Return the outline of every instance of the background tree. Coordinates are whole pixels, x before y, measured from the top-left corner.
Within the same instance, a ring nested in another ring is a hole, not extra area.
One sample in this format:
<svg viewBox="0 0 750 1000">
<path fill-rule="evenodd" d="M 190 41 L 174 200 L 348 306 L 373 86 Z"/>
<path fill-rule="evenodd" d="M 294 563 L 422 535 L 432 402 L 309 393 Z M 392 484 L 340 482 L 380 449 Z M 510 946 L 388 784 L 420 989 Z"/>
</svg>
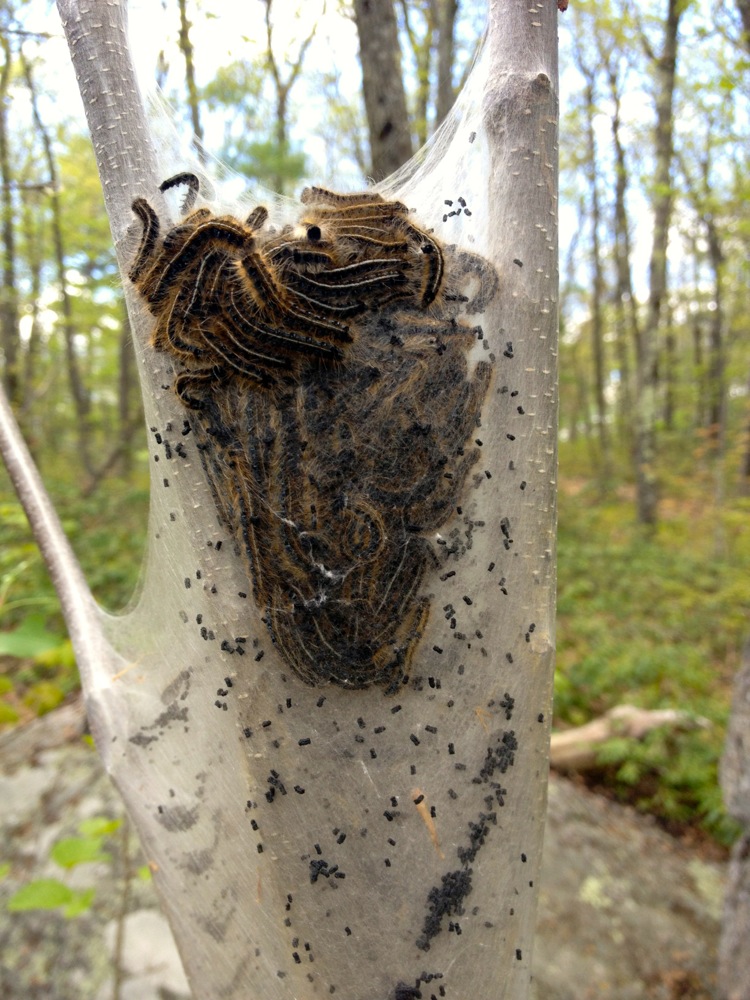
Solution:
<svg viewBox="0 0 750 1000">
<path fill-rule="evenodd" d="M 645 323 L 637 346 L 636 459 L 637 507 L 639 520 L 646 526 L 656 523 L 658 498 L 656 445 L 655 441 L 657 414 L 656 400 L 659 374 L 658 361 L 660 332 L 667 291 L 667 253 L 673 202 L 672 170 L 674 147 L 674 103 L 680 19 L 685 9 L 685 0 L 668 0 L 660 51 L 656 51 L 644 30 L 639 34 L 647 56 L 654 66 L 656 119 L 654 137 L 654 173 L 652 197 L 654 224 L 652 247 L 649 266 L 649 297 Z"/>
<path fill-rule="evenodd" d="M 2 286 L 0 290 L 0 333 L 2 340 L 4 359 L 4 383 L 12 401 L 18 403 L 20 396 L 20 387 L 18 365 L 18 297 L 16 273 L 16 245 L 13 221 L 15 207 L 12 193 L 13 181 L 8 131 L 8 112 L 13 76 L 12 72 L 13 54 L 6 24 L 0 32 L 0 44 L 2 48 L 3 64 L 0 73 L 0 180 L 2 184 Z"/>
<path fill-rule="evenodd" d="M 198 88 L 196 82 L 193 45 L 190 36 L 191 23 L 188 18 L 187 9 L 187 0 L 178 0 L 180 20 L 179 41 L 179 46 L 185 62 L 185 76 L 188 106 L 194 139 L 195 148 L 201 162 L 205 162 L 205 156 L 203 148 L 203 130 L 201 121 Z"/>
<path fill-rule="evenodd" d="M 290 160 L 290 145 L 288 133 L 289 101 L 291 91 L 299 77 L 307 51 L 315 35 L 316 27 L 315 22 L 308 35 L 301 40 L 296 57 L 289 67 L 287 77 L 283 76 L 274 48 L 272 10 L 274 0 L 264 0 L 265 8 L 266 42 L 266 67 L 273 81 L 275 93 L 274 135 L 276 147 L 276 154 L 281 164 Z M 275 191 L 284 194 L 286 177 L 281 169 L 277 169 L 270 177 L 271 188 Z"/>
<path fill-rule="evenodd" d="M 583 96 L 584 106 L 583 111 L 584 119 L 583 166 L 588 184 L 588 199 L 585 213 L 591 232 L 591 273 L 590 330 L 594 380 L 593 391 L 602 483 L 606 484 L 610 476 L 611 459 L 608 440 L 608 424 L 605 400 L 604 316 L 605 300 L 605 282 L 600 235 L 602 224 L 599 188 L 601 171 L 598 165 L 597 141 L 594 122 L 597 107 L 597 65 L 588 65 L 580 44 L 575 44 L 576 67 L 585 81 Z M 591 54 L 597 59 L 599 54 L 594 50 Z"/>
<path fill-rule="evenodd" d="M 412 154 L 411 134 L 407 111 L 405 93 L 401 82 L 403 78 L 400 47 L 392 0 L 377 4 L 370 0 L 354 0 L 354 10 L 359 40 L 363 92 L 370 138 L 371 173 L 374 180 L 380 180 L 392 173 L 407 161 Z"/>
<path fill-rule="evenodd" d="M 451 108 L 455 95 L 453 82 L 454 60 L 454 35 L 456 18 L 458 11 L 458 0 L 437 0 L 437 29 L 438 33 L 437 52 L 437 79 L 436 124 L 438 125 L 444 120 Z"/>
<path fill-rule="evenodd" d="M 214 78 L 203 87 L 203 97 L 209 111 L 222 117 L 224 124 L 224 140 L 220 153 L 224 162 L 247 178 L 255 178 L 279 193 L 285 193 L 305 174 L 306 158 L 290 137 L 292 92 L 298 83 L 304 66 L 306 54 L 315 36 L 317 22 L 313 21 L 311 29 L 293 40 L 290 51 L 280 51 L 275 41 L 275 17 L 285 18 L 286 8 L 275 7 L 272 0 L 261 0 L 258 6 L 263 12 L 265 45 L 259 58 L 237 60 L 218 68 Z M 323 2 L 321 13 L 326 9 Z"/>
</svg>

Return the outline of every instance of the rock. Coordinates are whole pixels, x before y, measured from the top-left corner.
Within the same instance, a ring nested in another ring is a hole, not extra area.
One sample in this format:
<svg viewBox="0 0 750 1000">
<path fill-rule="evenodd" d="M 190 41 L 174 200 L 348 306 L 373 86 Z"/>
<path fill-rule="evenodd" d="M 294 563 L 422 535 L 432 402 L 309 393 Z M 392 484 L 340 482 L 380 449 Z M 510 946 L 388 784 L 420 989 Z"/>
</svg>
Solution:
<svg viewBox="0 0 750 1000">
<path fill-rule="evenodd" d="M 120 987 L 120 1000 L 164 1000 L 165 993 L 174 1000 L 189 1000 L 190 990 L 167 920 L 157 909 L 143 909 L 129 913 L 124 922 L 119 962 L 123 980 Z M 119 921 L 111 921 L 105 929 L 104 937 L 112 963 L 114 964 L 120 930 Z M 111 980 L 100 992 L 96 1000 L 111 1000 L 113 993 Z"/>
<path fill-rule="evenodd" d="M 704 861 L 660 830 L 651 819 L 553 776 L 550 785 L 534 963 L 538 1000 L 581 1000 L 611 998 L 618 1000 L 669 1000 L 673 997 L 713 997 L 725 869 L 721 863 Z"/>
<path fill-rule="evenodd" d="M 52 749 L 48 723 L 41 747 L 24 732 L 25 764 L 6 737 L 0 744 L 0 836 L 11 871 L 0 883 L 0 995 L 6 1000 L 110 1000 L 119 928 L 123 934 L 119 954 L 120 1000 L 189 1000 L 189 991 L 169 928 L 161 914 L 152 884 L 136 876 L 144 861 L 126 823 L 109 842 L 110 864 L 80 865 L 67 874 L 50 860 L 49 849 L 59 838 L 77 834 L 80 820 L 96 815 L 123 819 L 123 808 L 94 751 L 80 742 Z M 551 778 L 549 812 L 543 861 L 534 967 L 537 1000 L 637 1000 L 713 996 L 725 865 L 701 859 L 658 829 L 650 819 L 592 794 L 561 778 Z M 89 885 L 97 890 L 90 910 L 69 920 L 56 910 L 8 913 L 5 903 L 18 888 L 38 877 L 54 877 L 79 888 Z"/>
<path fill-rule="evenodd" d="M 720 952 L 719 993 L 723 1000 L 750 1000 L 750 642 L 745 648 L 741 667 L 735 679 L 731 711 L 720 775 L 722 789 L 727 810 L 745 830 L 733 847 L 730 863 Z"/>
</svg>

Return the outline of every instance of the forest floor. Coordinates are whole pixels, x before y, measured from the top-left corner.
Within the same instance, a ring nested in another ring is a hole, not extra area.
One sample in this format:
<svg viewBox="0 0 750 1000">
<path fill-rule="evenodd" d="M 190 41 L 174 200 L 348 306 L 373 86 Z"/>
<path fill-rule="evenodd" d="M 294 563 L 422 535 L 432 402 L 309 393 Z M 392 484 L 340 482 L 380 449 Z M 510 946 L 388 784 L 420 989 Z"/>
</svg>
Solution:
<svg viewBox="0 0 750 1000">
<path fill-rule="evenodd" d="M 83 714 L 79 700 L 0 737 L 0 835 L 8 868 L 0 885 L 0 995 L 7 1000 L 189 1000 L 188 986 L 165 918 L 161 915 L 153 885 L 137 873 L 144 862 L 117 795 L 92 748 L 81 740 Z M 704 844 L 675 840 L 651 818 L 589 791 L 578 784 L 555 776 L 551 779 L 534 962 L 536 1000 L 670 1000 L 713 997 L 722 900 L 726 865 Z M 93 899 L 75 916 L 65 918 L 61 909 L 8 912 L 4 903 L 23 885 L 42 878 L 57 878 L 80 894 L 95 889 Z M 109 824 L 105 850 L 65 872 L 53 861 L 54 845 L 98 820 Z"/>
</svg>

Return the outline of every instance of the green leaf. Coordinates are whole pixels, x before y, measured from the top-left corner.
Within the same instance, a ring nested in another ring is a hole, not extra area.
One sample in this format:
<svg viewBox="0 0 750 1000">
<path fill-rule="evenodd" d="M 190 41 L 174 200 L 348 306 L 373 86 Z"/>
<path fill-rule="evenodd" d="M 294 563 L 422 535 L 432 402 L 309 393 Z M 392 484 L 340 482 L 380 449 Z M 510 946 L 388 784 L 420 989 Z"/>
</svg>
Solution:
<svg viewBox="0 0 750 1000">
<path fill-rule="evenodd" d="M 83 863 L 106 861 L 110 861 L 110 855 L 102 851 L 100 838 L 72 837 L 58 841 L 51 849 L 50 856 L 57 864 L 64 868 L 71 868 Z"/>
<path fill-rule="evenodd" d="M 117 832 L 122 826 L 122 819 L 110 819 L 106 817 L 93 817 L 81 822 L 78 827 L 81 834 L 86 837 L 97 837 L 102 838 L 110 836 Z"/>
<path fill-rule="evenodd" d="M 31 882 L 21 888 L 11 897 L 7 904 L 7 909 L 11 912 L 18 912 L 37 909 L 47 910 L 70 905 L 75 895 L 73 891 L 57 879 L 40 879 Z"/>
<path fill-rule="evenodd" d="M 10 870 L 10 863 L 0 863 L 0 881 L 6 878 Z"/>
<path fill-rule="evenodd" d="M 0 654 L 8 655 L 20 658 L 33 658 L 42 653 L 60 646 L 64 640 L 62 636 L 46 631 L 45 620 L 41 615 L 29 615 L 19 627 L 10 632 L 0 633 Z"/>
<path fill-rule="evenodd" d="M 64 907 L 63 914 L 68 919 L 76 917 L 89 910 L 95 896 L 95 889 L 89 889 L 74 893 L 70 902 Z"/>
<path fill-rule="evenodd" d="M 35 656 L 35 661 L 37 665 L 51 670 L 58 667 L 64 667 L 70 670 L 74 669 L 76 665 L 76 661 L 71 642 L 69 639 L 64 639 L 60 643 L 53 647 L 45 650 Z"/>
<path fill-rule="evenodd" d="M 42 681 L 32 686 L 24 696 L 23 701 L 25 705 L 34 711 L 37 716 L 43 715 L 58 707 L 66 697 L 59 685 L 49 681 Z"/>
<path fill-rule="evenodd" d="M 0 702 L 0 724 L 9 724 L 17 722 L 19 718 L 18 712 L 11 706 L 1 701 Z"/>
</svg>

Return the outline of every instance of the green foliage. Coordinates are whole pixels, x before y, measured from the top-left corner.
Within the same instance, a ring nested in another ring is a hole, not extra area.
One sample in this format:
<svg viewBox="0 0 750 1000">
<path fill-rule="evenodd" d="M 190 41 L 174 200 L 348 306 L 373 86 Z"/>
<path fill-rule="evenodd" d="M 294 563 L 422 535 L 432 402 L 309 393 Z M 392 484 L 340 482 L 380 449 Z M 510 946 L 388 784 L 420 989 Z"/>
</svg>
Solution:
<svg viewBox="0 0 750 1000">
<path fill-rule="evenodd" d="M 25 617 L 15 629 L 0 632 L 0 724 L 17 722 L 19 718 L 18 706 L 22 705 L 34 715 L 42 715 L 57 707 L 69 693 L 79 686 L 71 644 L 60 632 L 48 631 L 46 617 L 36 612 Z M 30 598 L 19 602 L 21 607 L 33 602 Z"/>
<path fill-rule="evenodd" d="M 57 842 L 53 847 L 50 853 L 51 858 L 62 868 L 71 868 L 82 863 L 100 861 L 107 861 L 111 858 L 108 854 L 101 852 L 98 842 L 83 837 L 71 837 Z"/>
<path fill-rule="evenodd" d="M 88 911 L 95 897 L 95 889 L 74 890 L 57 878 L 45 878 L 32 881 L 21 887 L 6 903 L 9 912 L 61 909 L 65 917 L 70 919 Z M 82 864 L 106 863 L 111 860 L 110 855 L 102 849 L 105 841 L 121 827 L 121 820 L 111 820 L 105 817 L 95 817 L 79 824 L 80 836 L 59 839 L 51 848 L 50 857 L 54 863 L 67 871 Z M 4 869 L 8 874 L 9 866 Z"/>
<path fill-rule="evenodd" d="M 726 816 L 717 779 L 717 761 L 723 746 L 723 726 L 715 725 L 710 729 L 697 729 L 693 731 L 674 733 L 665 729 L 652 731 L 642 741 L 613 740 L 604 745 L 599 756 L 599 761 L 619 797 L 625 801 L 635 801 L 639 809 L 655 814 L 671 826 L 680 828 L 696 825 L 696 817 L 721 842 L 729 844 L 738 831 L 736 825 Z"/>
<path fill-rule="evenodd" d="M 306 156 L 302 151 L 294 152 L 272 140 L 253 141 L 242 134 L 230 145 L 224 147 L 222 158 L 229 166 L 247 178 L 252 178 L 273 189 L 274 184 L 281 180 L 283 189 L 289 189 L 306 174 Z"/>
<path fill-rule="evenodd" d="M 24 703 L 37 716 L 43 715 L 59 706 L 65 698 L 65 693 L 60 686 L 52 682 L 47 681 L 34 684 L 24 696 Z"/>
<path fill-rule="evenodd" d="M 7 516 L 0 518 L 0 724 L 11 724 L 30 715 L 40 715 L 54 708 L 80 687 L 72 646 L 67 638 L 57 598 L 19 505 L 0 495 L 0 511 Z M 137 581 L 145 536 L 148 498 L 146 487 L 110 480 L 97 495 L 82 499 L 77 493 L 77 484 L 67 478 L 50 478 L 48 483 L 72 542 L 97 599 L 108 608 L 121 608 L 129 601 Z M 59 471 L 62 476 L 69 471 L 63 467 Z"/>
<path fill-rule="evenodd" d="M 0 725 L 12 725 L 18 722 L 19 718 L 19 712 L 4 700 L 0 698 Z"/>
<path fill-rule="evenodd" d="M 647 709 L 676 708 L 711 724 L 677 734 L 660 729 L 641 741 L 612 739 L 601 753 L 602 780 L 621 797 L 669 821 L 682 824 L 704 824 L 717 838 L 726 839 L 733 829 L 722 810 L 717 775 L 731 696 L 731 682 L 750 617 L 750 526 L 737 520 L 744 501 L 728 508 L 722 520 L 732 524 L 736 543 L 720 557 L 714 551 L 716 515 L 694 478 L 681 481 L 681 500 L 672 503 L 655 537 L 646 538 L 635 523 L 632 501 L 613 496 L 602 502 L 594 489 L 580 489 L 579 481 L 565 478 L 570 452 L 570 464 L 579 475 L 584 467 L 577 446 L 561 448 L 562 486 L 560 500 L 558 628 L 558 668 L 555 687 L 555 711 L 558 724 L 579 725 L 617 705 L 628 702 Z"/>
<path fill-rule="evenodd" d="M 287 139 L 280 138 L 279 131 L 285 132 L 289 122 L 280 120 L 268 90 L 268 74 L 262 62 L 253 63 L 243 60 L 219 67 L 214 77 L 202 90 L 202 98 L 208 110 L 220 117 L 224 124 L 224 134 L 220 155 L 225 163 L 246 178 L 256 180 L 280 191 L 289 189 L 304 176 L 306 169 L 306 155 Z"/>
<path fill-rule="evenodd" d="M 7 903 L 8 912 L 21 912 L 31 910 L 49 910 L 61 908 L 66 919 L 78 916 L 89 908 L 95 896 L 95 890 L 73 890 L 55 878 L 35 880 L 22 887 Z"/>
<path fill-rule="evenodd" d="M 0 655 L 8 655 L 20 658 L 34 658 L 59 647 L 61 642 L 61 637 L 46 630 L 44 617 L 38 614 L 33 614 L 25 618 L 21 625 L 11 631 L 0 633 Z"/>
</svg>

